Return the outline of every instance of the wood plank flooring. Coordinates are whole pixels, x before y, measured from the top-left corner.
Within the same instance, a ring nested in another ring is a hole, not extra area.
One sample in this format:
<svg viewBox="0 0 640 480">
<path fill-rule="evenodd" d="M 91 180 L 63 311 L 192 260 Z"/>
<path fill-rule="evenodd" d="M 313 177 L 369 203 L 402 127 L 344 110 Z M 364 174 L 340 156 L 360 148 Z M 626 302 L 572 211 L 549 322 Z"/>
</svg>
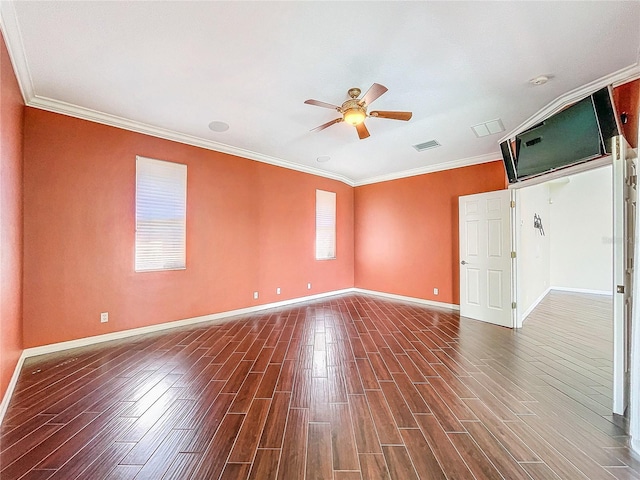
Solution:
<svg viewBox="0 0 640 480">
<path fill-rule="evenodd" d="M 518 332 L 462 318 L 455 312 L 351 294 L 262 312 L 217 325 L 203 324 L 27 359 L 0 431 L 0 479 L 38 479 L 307 479 L 359 480 L 374 479 L 640 479 L 640 460 L 629 452 L 622 422 L 611 415 L 611 298 L 551 292 Z"/>
</svg>

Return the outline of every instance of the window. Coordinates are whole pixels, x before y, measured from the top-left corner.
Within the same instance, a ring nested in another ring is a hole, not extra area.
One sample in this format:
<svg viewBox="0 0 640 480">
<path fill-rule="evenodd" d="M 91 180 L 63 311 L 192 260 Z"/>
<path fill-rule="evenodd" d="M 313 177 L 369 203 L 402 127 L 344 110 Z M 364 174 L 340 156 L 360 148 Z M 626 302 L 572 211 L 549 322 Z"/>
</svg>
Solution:
<svg viewBox="0 0 640 480">
<path fill-rule="evenodd" d="M 135 266 L 136 272 L 164 270 L 186 269 L 185 247 L 186 231 L 186 181 L 187 169 L 186 165 L 140 157 L 136 157 L 136 221 Z"/>
<path fill-rule="evenodd" d="M 336 259 L 336 193 L 320 190 L 316 190 L 316 260 Z"/>
</svg>

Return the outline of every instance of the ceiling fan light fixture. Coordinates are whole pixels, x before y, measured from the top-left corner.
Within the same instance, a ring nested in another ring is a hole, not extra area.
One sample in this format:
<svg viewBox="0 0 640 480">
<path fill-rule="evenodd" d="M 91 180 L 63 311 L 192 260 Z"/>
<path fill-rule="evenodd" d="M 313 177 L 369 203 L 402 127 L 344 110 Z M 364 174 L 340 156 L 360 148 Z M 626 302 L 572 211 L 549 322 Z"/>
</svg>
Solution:
<svg viewBox="0 0 640 480">
<path fill-rule="evenodd" d="M 313 105 L 338 111 L 342 116 L 321 125 L 310 131 L 319 131 L 337 123 L 345 122 L 355 127 L 359 138 L 362 140 L 371 136 L 365 125 L 365 118 L 370 117 L 406 121 L 410 120 L 412 116 L 412 112 L 390 111 L 373 111 L 367 114 L 367 110 L 371 103 L 385 93 L 388 89 L 380 84 L 374 83 L 365 94 L 362 98 L 358 98 L 361 92 L 359 88 L 353 88 L 348 91 L 349 99 L 343 102 L 341 106 L 336 105 L 311 99 L 304 101 L 305 104 Z"/>
<path fill-rule="evenodd" d="M 357 108 L 353 108 L 347 109 L 344 113 L 344 121 L 354 126 L 361 124 L 366 118 L 366 113 L 363 108 L 355 107 Z"/>
</svg>

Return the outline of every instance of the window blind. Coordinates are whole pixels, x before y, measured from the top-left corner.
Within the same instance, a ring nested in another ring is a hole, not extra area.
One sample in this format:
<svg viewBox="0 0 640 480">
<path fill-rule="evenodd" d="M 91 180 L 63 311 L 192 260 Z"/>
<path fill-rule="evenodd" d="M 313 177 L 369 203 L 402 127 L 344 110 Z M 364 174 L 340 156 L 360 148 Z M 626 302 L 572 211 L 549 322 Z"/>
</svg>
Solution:
<svg viewBox="0 0 640 480">
<path fill-rule="evenodd" d="M 316 190 L 316 260 L 332 259 L 336 259 L 336 193 L 320 190 Z"/>
<path fill-rule="evenodd" d="M 186 165 L 140 157 L 136 157 L 136 227 L 135 250 L 135 268 L 136 272 L 181 269 L 186 268 L 185 244 L 186 240 L 186 187 L 187 169 Z"/>
</svg>

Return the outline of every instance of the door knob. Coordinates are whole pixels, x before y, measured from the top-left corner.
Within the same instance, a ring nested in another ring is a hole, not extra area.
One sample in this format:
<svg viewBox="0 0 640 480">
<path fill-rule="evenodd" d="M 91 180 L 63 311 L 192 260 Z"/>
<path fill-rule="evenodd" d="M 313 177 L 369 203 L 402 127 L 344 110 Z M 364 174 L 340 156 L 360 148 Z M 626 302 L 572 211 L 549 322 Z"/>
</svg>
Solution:
<svg viewBox="0 0 640 480">
<path fill-rule="evenodd" d="M 462 266 L 463 265 L 465 265 L 469 262 L 467 262 L 465 260 L 461 261 Z"/>
</svg>

